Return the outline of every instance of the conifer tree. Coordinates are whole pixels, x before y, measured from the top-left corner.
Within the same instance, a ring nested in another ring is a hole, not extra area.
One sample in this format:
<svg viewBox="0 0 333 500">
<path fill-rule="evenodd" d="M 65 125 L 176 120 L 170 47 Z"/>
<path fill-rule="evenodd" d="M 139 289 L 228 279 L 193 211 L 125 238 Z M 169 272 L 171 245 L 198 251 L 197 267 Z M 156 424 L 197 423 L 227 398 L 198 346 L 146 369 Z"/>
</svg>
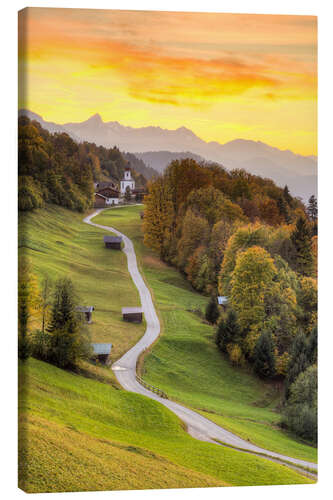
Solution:
<svg viewBox="0 0 333 500">
<path fill-rule="evenodd" d="M 314 327 L 309 337 L 307 347 L 307 356 L 309 364 L 309 365 L 316 364 L 317 364 L 317 327 L 318 326 Z"/>
<path fill-rule="evenodd" d="M 90 347 L 89 338 L 76 309 L 77 302 L 73 284 L 70 279 L 61 279 L 56 283 L 51 313 L 51 318 L 47 330 L 50 340 L 50 351 L 48 357 L 48 361 L 62 368 L 74 367 L 79 359 L 87 357 L 90 351 Z"/>
<path fill-rule="evenodd" d="M 289 206 L 292 206 L 292 202 L 293 200 L 288 187 L 287 184 L 284 188 L 283 192 L 283 196 Z"/>
<path fill-rule="evenodd" d="M 214 295 L 212 295 L 209 302 L 208 303 L 206 308 L 205 315 L 206 320 L 210 322 L 211 323 L 215 324 L 219 316 L 219 313 L 217 301 L 217 297 Z"/>
<path fill-rule="evenodd" d="M 310 276 L 313 272 L 314 266 L 314 261 L 312 249 L 312 234 L 310 226 L 304 216 L 300 216 L 297 221 L 295 229 L 291 235 L 291 240 L 295 248 L 296 252 L 296 271 L 306 276 Z"/>
<path fill-rule="evenodd" d="M 20 360 L 25 361 L 29 357 L 30 353 L 30 348 L 28 338 L 28 326 L 29 314 L 28 291 L 28 287 L 22 294 L 22 286 L 21 289 L 21 295 L 19 296 L 18 311 L 19 334 L 18 341 L 18 355 Z"/>
<path fill-rule="evenodd" d="M 257 374 L 262 377 L 268 378 L 274 376 L 275 372 L 275 364 L 274 345 L 271 334 L 267 332 L 263 332 L 259 338 L 255 346 L 253 355 L 254 361 L 254 369 Z"/>
<path fill-rule="evenodd" d="M 216 342 L 219 348 L 223 352 L 227 352 L 227 346 L 231 343 L 235 343 L 239 342 L 241 336 L 241 332 L 238 324 L 236 315 L 234 311 L 230 310 L 225 320 L 221 319 L 221 320 L 218 324 L 216 338 Z"/>
<path fill-rule="evenodd" d="M 297 378 L 300 373 L 306 370 L 306 368 L 310 365 L 308 356 L 309 352 L 308 348 L 309 349 L 305 335 L 301 331 L 295 338 L 291 347 L 291 355 L 287 371 L 287 376 L 285 382 L 285 396 L 287 400 L 290 393 L 290 388 L 293 383 Z"/>
<path fill-rule="evenodd" d="M 318 213 L 317 200 L 315 196 L 313 194 L 309 199 L 307 208 L 307 212 L 312 222 L 316 222 L 317 221 Z"/>
<path fill-rule="evenodd" d="M 129 187 L 130 186 L 127 186 L 125 192 L 125 199 L 127 202 L 131 201 L 131 191 Z"/>
<path fill-rule="evenodd" d="M 279 210 L 280 215 L 282 216 L 285 222 L 289 223 L 290 221 L 290 217 L 288 207 L 288 205 L 285 198 L 282 196 L 280 196 L 277 201 L 277 205 Z"/>
</svg>

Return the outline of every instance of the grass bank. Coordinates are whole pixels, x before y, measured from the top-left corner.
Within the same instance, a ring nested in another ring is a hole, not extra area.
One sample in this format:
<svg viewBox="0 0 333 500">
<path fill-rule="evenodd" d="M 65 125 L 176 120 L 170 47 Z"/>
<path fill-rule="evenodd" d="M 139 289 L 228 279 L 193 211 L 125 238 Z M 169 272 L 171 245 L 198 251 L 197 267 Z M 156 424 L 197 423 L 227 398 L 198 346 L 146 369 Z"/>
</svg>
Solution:
<svg viewBox="0 0 333 500">
<path fill-rule="evenodd" d="M 227 359 L 223 358 L 214 343 L 214 329 L 205 323 L 195 311 L 199 310 L 203 311 L 208 299 L 192 290 L 188 282 L 173 268 L 162 263 L 157 256 L 143 245 L 140 215 L 143 207 L 129 207 L 127 208 L 104 210 L 93 222 L 115 227 L 132 239 L 139 259 L 139 264 L 152 291 L 163 327 L 163 334 L 145 359 L 143 377 L 147 382 L 159 387 L 171 397 L 199 411 L 207 417 L 244 438 L 267 449 L 293 457 L 313 461 L 317 461 L 317 450 L 278 428 L 280 416 L 275 410 L 280 397 L 279 390 L 270 384 L 262 382 L 248 370 L 232 367 Z"/>
<path fill-rule="evenodd" d="M 19 457 L 20 487 L 29 492 L 81 491 L 127 489 L 198 487 L 237 485 L 296 484 L 313 482 L 288 468 L 271 462 L 265 459 L 253 456 L 220 446 L 195 440 L 184 431 L 178 418 L 163 406 L 143 396 L 118 390 L 107 384 L 84 378 L 31 358 L 19 366 L 20 386 L 19 400 L 20 414 L 20 453 Z"/>
<path fill-rule="evenodd" d="M 111 342 L 113 346 L 111 358 L 116 360 L 138 341 L 143 334 L 145 329 L 144 324 L 139 325 L 122 322 L 121 310 L 122 306 L 137 306 L 140 302 L 139 295 L 128 272 L 126 256 L 121 251 L 105 249 L 103 241 L 104 231 L 82 222 L 83 215 L 55 206 L 50 206 L 45 209 L 40 209 L 33 212 L 21 213 L 19 219 L 19 253 L 25 253 L 31 262 L 33 271 L 41 282 L 47 274 L 53 281 L 64 276 L 72 278 L 83 305 L 94 305 L 93 322 L 88 326 L 93 342 Z M 40 319 L 36 319 L 34 327 L 40 327 Z"/>
</svg>

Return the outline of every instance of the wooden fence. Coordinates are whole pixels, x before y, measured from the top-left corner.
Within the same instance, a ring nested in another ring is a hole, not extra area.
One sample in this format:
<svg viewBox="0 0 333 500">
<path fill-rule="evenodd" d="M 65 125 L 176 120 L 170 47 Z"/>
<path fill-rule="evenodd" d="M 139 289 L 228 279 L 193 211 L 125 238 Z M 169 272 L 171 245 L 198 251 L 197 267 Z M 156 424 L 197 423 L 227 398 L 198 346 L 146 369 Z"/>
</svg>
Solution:
<svg viewBox="0 0 333 500">
<path fill-rule="evenodd" d="M 144 387 L 154 393 L 165 399 L 169 399 L 168 398 L 167 394 L 160 389 L 151 385 L 147 383 L 137 375 L 136 376 L 136 380 Z"/>
</svg>

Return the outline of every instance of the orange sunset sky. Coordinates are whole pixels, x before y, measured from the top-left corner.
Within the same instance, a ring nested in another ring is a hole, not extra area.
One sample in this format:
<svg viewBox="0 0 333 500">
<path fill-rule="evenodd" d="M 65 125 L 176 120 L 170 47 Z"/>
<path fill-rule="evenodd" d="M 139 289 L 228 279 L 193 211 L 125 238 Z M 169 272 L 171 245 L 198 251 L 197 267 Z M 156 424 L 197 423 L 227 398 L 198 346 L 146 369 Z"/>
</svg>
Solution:
<svg viewBox="0 0 333 500">
<path fill-rule="evenodd" d="M 118 121 L 124 125 L 139 127 L 151 125 L 172 129 L 184 126 L 189 128 L 204 140 L 226 142 L 236 138 L 260 140 L 274 146 L 306 155 L 317 154 L 317 22 L 315 17 L 200 13 L 179 13 L 70 9 L 30 8 L 19 13 L 19 73 L 22 85 L 19 97 L 19 107 L 27 108 L 43 116 L 45 120 L 61 123 L 84 120 L 98 111 L 104 121 Z"/>
</svg>

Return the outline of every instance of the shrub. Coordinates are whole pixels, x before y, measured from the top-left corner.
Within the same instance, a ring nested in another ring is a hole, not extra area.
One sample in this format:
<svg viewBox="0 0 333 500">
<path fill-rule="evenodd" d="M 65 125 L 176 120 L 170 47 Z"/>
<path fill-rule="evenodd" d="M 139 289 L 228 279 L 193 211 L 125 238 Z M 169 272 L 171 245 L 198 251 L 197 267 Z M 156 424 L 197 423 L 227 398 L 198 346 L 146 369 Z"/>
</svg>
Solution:
<svg viewBox="0 0 333 500">
<path fill-rule="evenodd" d="M 301 437 L 315 443 L 317 442 L 317 369 L 316 365 L 312 365 L 299 375 L 294 383 L 290 386 L 290 396 L 284 411 L 283 423 L 286 427 L 294 432 Z"/>
</svg>

